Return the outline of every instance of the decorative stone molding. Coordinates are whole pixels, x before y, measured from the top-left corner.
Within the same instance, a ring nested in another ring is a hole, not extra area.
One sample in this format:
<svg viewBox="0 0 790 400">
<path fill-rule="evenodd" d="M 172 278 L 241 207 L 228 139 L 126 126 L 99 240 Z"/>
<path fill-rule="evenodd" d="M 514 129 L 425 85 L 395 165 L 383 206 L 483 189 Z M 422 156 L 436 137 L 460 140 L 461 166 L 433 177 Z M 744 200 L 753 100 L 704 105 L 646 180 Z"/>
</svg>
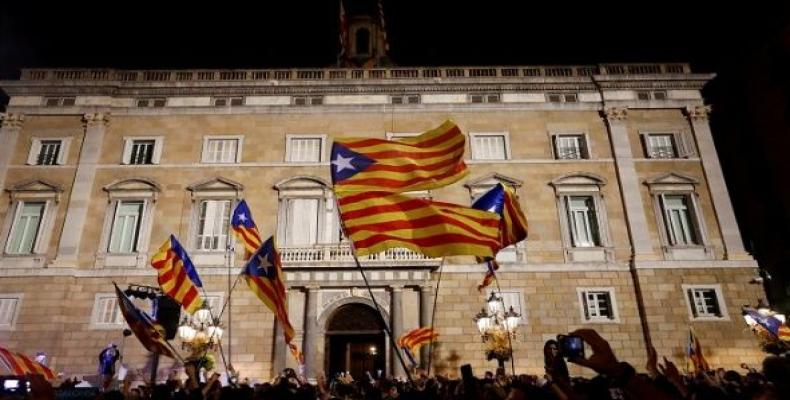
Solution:
<svg viewBox="0 0 790 400">
<path fill-rule="evenodd" d="M 60 200 L 60 194 L 64 191 L 59 185 L 40 179 L 30 179 L 16 184 L 5 190 L 10 194 L 12 201 L 16 201 L 23 197 L 26 198 L 38 198 L 42 197 L 47 198 L 53 198 L 57 204 Z"/>
<path fill-rule="evenodd" d="M 348 289 L 337 289 L 321 290 L 318 305 L 317 315 L 322 316 L 328 311 L 332 311 L 341 305 L 355 302 L 372 305 L 371 297 L 367 290 L 363 288 L 355 288 Z M 390 303 L 389 295 L 381 290 L 374 290 L 374 294 L 376 301 L 384 312 L 389 313 Z"/>
<path fill-rule="evenodd" d="M 203 198 L 210 197 L 232 197 L 240 200 L 244 187 L 242 184 L 226 178 L 220 177 L 215 177 L 195 183 L 191 185 L 187 186 L 187 190 L 191 192 L 193 200 L 197 197 Z"/>
<path fill-rule="evenodd" d="M 132 178 L 124 178 L 117 180 L 110 184 L 103 187 L 103 190 L 109 194 L 109 200 L 111 201 L 116 198 L 138 197 L 145 198 L 150 198 L 154 201 L 156 201 L 159 193 L 161 192 L 161 187 L 154 181 L 146 178 L 138 177 L 134 177 Z"/>
<path fill-rule="evenodd" d="M 25 115 L 20 113 L 7 113 L 3 114 L 0 114 L 0 118 L 2 121 L 1 128 L 21 128 L 25 118 Z"/>
<path fill-rule="evenodd" d="M 98 112 L 96 113 L 86 113 L 83 117 L 83 121 L 86 125 L 88 127 L 100 125 L 105 125 L 109 123 L 109 113 L 105 112 Z"/>
<path fill-rule="evenodd" d="M 608 107 L 603 110 L 603 114 L 605 118 L 609 121 L 623 121 L 627 119 L 627 107 Z"/>
<path fill-rule="evenodd" d="M 692 106 L 686 107 L 685 112 L 688 118 L 693 121 L 704 121 L 708 119 L 709 115 L 712 111 L 712 107 L 703 105 L 704 106 Z"/>
</svg>

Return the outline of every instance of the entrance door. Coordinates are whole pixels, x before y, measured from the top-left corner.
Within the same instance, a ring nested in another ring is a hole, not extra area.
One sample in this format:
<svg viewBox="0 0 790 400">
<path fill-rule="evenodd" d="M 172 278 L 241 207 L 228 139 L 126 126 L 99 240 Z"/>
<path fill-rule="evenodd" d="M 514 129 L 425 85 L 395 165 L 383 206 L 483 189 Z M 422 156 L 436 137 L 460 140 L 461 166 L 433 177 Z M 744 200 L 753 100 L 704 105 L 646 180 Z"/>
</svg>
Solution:
<svg viewBox="0 0 790 400">
<path fill-rule="evenodd" d="M 340 373 L 349 373 L 356 379 L 363 379 L 368 371 L 375 376 L 379 374 L 386 374 L 385 336 L 378 316 L 375 310 L 363 304 L 348 304 L 337 309 L 327 322 L 327 331 L 325 354 L 327 355 L 325 368 L 330 378 Z"/>
</svg>

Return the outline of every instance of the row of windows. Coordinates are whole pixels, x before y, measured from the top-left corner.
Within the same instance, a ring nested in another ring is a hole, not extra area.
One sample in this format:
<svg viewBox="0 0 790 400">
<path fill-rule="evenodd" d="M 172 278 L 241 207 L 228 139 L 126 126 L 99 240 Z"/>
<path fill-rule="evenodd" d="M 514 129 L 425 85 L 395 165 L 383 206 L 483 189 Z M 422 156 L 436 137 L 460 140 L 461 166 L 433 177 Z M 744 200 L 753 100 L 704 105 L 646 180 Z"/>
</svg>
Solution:
<svg viewBox="0 0 790 400">
<path fill-rule="evenodd" d="M 202 163 L 217 163 L 224 164 L 240 162 L 243 136 L 225 136 L 205 137 L 202 158 Z M 286 147 L 286 162 L 322 162 L 325 149 L 325 135 L 288 135 Z M 472 160 L 505 160 L 510 159 L 508 134 L 503 133 L 471 133 L 470 146 L 472 150 Z M 158 164 L 162 149 L 162 137 L 126 138 L 124 146 L 122 160 L 124 164 L 141 165 Z M 650 133 L 642 136 L 646 157 L 657 159 L 672 159 L 687 156 L 681 135 L 674 133 Z M 40 139 L 34 138 L 28 158 L 28 165 L 61 165 L 65 163 L 68 147 L 68 139 Z M 587 136 L 580 133 L 553 135 L 553 148 L 555 160 L 591 159 Z M 394 140 L 413 135 L 394 134 L 388 136 Z"/>
<path fill-rule="evenodd" d="M 727 318 L 726 309 L 719 285 L 683 285 L 689 312 L 690 320 L 714 320 Z M 619 322 L 619 314 L 614 288 L 576 288 L 583 322 Z M 100 293 L 95 296 L 91 317 L 91 326 L 96 329 L 108 328 L 115 329 L 126 324 L 120 310 L 116 295 L 112 293 Z M 14 329 L 23 298 L 21 294 L 5 294 L 0 296 L 0 330 Z M 506 309 L 512 308 L 521 315 L 527 315 L 529 310 L 524 310 L 523 304 L 522 293 L 517 291 L 503 291 L 501 295 Z M 205 298 L 207 304 L 214 314 L 218 315 L 223 305 L 223 295 L 219 293 L 208 293 Z M 136 306 L 142 310 L 150 312 L 150 301 L 138 299 L 132 299 Z"/>
<path fill-rule="evenodd" d="M 330 222 L 336 226 L 337 215 L 322 203 L 325 199 L 321 196 L 283 198 L 283 211 L 279 220 L 284 245 L 303 246 L 312 246 L 319 243 L 337 243 L 341 236 L 337 233 L 323 230 Z M 567 235 L 565 241 L 570 248 L 598 248 L 609 247 L 605 228 L 607 224 L 600 193 L 585 193 L 558 194 L 560 216 Z M 691 247 L 704 246 L 702 221 L 697 208 L 694 192 L 669 192 L 655 195 L 661 215 L 660 229 L 664 229 L 664 237 L 669 247 Z M 228 244 L 230 215 L 236 200 L 230 199 L 202 199 L 195 203 L 196 213 L 191 248 L 203 251 L 223 251 Z M 152 203 L 142 199 L 122 199 L 111 203 L 112 210 L 106 250 L 109 253 L 126 254 L 138 252 L 141 228 Z M 42 223 L 48 214 L 48 202 L 19 200 L 14 209 L 13 219 L 5 250 L 7 254 L 34 254 L 41 236 Z"/>
</svg>

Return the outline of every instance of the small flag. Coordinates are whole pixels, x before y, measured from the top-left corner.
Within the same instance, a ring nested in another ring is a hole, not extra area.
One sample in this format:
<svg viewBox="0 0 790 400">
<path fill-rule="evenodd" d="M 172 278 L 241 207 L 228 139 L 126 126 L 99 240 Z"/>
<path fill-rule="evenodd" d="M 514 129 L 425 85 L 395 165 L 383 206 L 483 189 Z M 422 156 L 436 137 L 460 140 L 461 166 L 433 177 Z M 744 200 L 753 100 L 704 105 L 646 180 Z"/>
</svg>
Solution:
<svg viewBox="0 0 790 400">
<path fill-rule="evenodd" d="M 245 200 L 241 200 L 234 209 L 231 221 L 232 228 L 240 242 L 242 242 L 248 255 L 250 255 L 256 252 L 262 243 L 258 229 L 255 223 L 251 212 Z"/>
<path fill-rule="evenodd" d="M 249 287 L 256 295 L 273 313 L 282 326 L 285 340 L 297 360 L 301 357 L 297 347 L 291 343 L 295 335 L 294 329 L 289 320 L 287 312 L 287 298 L 280 256 L 275 246 L 274 237 L 270 237 L 253 254 L 244 267 L 242 273 Z"/>
<path fill-rule="evenodd" d="M 790 328 L 779 319 L 772 315 L 764 315 L 752 308 L 744 308 L 744 317 L 749 317 L 773 336 L 778 339 L 785 341 L 790 341 Z"/>
<path fill-rule="evenodd" d="M 495 259 L 485 261 L 487 270 L 482 282 L 477 286 L 477 290 L 480 291 L 490 285 L 495 278 L 495 274 L 499 267 L 499 266 Z"/>
<path fill-rule="evenodd" d="M 384 53 L 386 54 L 390 51 L 390 47 L 387 36 L 387 32 L 384 15 L 384 11 L 383 4 L 382 0 L 378 0 L 378 12 L 381 32 L 384 49 Z"/>
<path fill-rule="evenodd" d="M 448 120 L 440 126 L 415 137 L 411 137 L 396 141 L 366 138 L 337 138 L 332 147 L 330 168 L 335 192 L 340 196 L 345 193 L 371 191 L 402 192 L 433 189 L 445 186 L 455 182 L 467 175 L 468 171 L 463 159 L 465 144 L 465 138 L 456 124 Z"/>
<path fill-rule="evenodd" d="M 380 252 L 392 248 L 407 248 L 430 257 L 437 257 L 457 255 L 468 255 L 492 258 L 499 249 L 499 218 L 497 214 L 458 205 L 410 197 L 405 195 L 382 192 L 365 192 L 350 194 L 338 200 L 340 215 L 345 227 L 345 234 L 353 241 L 358 257 Z"/>
<path fill-rule="evenodd" d="M 172 358 L 176 357 L 168 345 L 165 338 L 165 330 L 161 325 L 154 322 L 150 316 L 137 308 L 129 298 L 114 284 L 118 301 L 119 307 L 129 327 L 141 343 L 148 351 L 161 354 Z"/>
<path fill-rule="evenodd" d="M 9 370 L 15 375 L 38 374 L 42 375 L 48 380 L 54 380 L 56 377 L 52 370 L 46 366 L 35 361 L 29 357 L 21 353 L 13 352 L 0 346 L 0 358 Z"/>
<path fill-rule="evenodd" d="M 397 346 L 403 350 L 405 355 L 408 357 L 413 366 L 418 365 L 415 355 L 421 346 L 438 338 L 439 334 L 431 328 L 421 327 L 408 332 L 402 335 L 396 342 Z"/>
<path fill-rule="evenodd" d="M 200 308 L 203 302 L 196 288 L 203 286 L 195 267 L 185 250 L 174 236 L 170 235 L 151 260 L 151 264 L 157 271 L 159 284 L 163 292 L 182 305 L 185 310 L 191 314 Z"/>
<path fill-rule="evenodd" d="M 706 372 L 710 370 L 709 364 L 707 362 L 703 354 L 701 343 L 691 327 L 689 327 L 689 332 L 688 355 L 694 367 L 695 373 Z"/>
</svg>

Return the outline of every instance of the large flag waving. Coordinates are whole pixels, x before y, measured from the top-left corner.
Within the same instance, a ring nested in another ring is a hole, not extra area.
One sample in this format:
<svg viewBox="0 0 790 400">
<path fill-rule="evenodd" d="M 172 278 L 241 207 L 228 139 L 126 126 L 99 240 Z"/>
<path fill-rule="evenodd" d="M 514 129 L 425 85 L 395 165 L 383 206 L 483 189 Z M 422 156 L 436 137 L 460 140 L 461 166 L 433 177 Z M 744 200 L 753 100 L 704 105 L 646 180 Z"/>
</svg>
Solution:
<svg viewBox="0 0 790 400">
<path fill-rule="evenodd" d="M 763 315 L 757 310 L 748 307 L 743 310 L 745 319 L 751 319 L 756 324 L 769 333 L 775 338 L 785 341 L 790 341 L 790 327 L 784 324 L 784 322 L 772 315 Z"/>
<path fill-rule="evenodd" d="M 232 228 L 240 242 L 242 242 L 248 255 L 255 253 L 259 248 L 262 242 L 258 229 L 255 223 L 251 212 L 245 200 L 241 200 L 234 209 L 231 220 Z"/>
<path fill-rule="evenodd" d="M 410 331 L 402 335 L 397 341 L 397 346 L 403 350 L 405 354 L 409 359 L 413 366 L 417 366 L 417 363 L 415 355 L 420 347 L 424 344 L 434 340 L 440 335 L 432 329 L 434 328 L 421 327 Z"/>
<path fill-rule="evenodd" d="M 434 189 L 456 182 L 469 173 L 463 160 L 465 138 L 456 124 L 448 120 L 437 128 L 428 131 L 418 136 L 395 141 L 367 138 L 337 138 L 333 145 L 331 155 L 331 173 L 335 192 L 340 196 L 344 193 L 370 191 L 402 192 Z"/>
<path fill-rule="evenodd" d="M 191 314 L 198 310 L 204 302 L 196 289 L 203 286 L 195 267 L 185 250 L 172 234 L 152 258 L 151 264 L 157 271 L 159 284 L 163 292 L 182 305 L 185 310 Z"/>
<path fill-rule="evenodd" d="M 384 192 L 365 192 L 350 194 L 338 199 L 341 219 L 344 221 L 345 233 L 353 242 L 358 256 L 363 256 L 380 252 L 390 248 L 407 248 L 430 257 L 437 257 L 457 255 L 468 255 L 492 258 L 499 249 L 499 218 L 497 214 L 449 203 L 439 202 Z"/>
<path fill-rule="evenodd" d="M 52 370 L 21 353 L 13 352 L 0 346 L 0 359 L 14 375 L 39 374 L 43 376 L 48 380 L 54 380 L 56 377 Z"/>
<path fill-rule="evenodd" d="M 487 192 L 473 203 L 472 207 L 478 209 L 496 213 L 500 215 L 500 235 L 501 249 L 524 240 L 527 236 L 527 222 L 518 202 L 517 196 L 513 188 L 500 183 Z M 478 262 L 485 262 L 487 265 L 486 275 L 477 290 L 481 290 L 489 285 L 493 281 L 496 271 L 500 268 L 495 259 L 479 259 Z"/>
<path fill-rule="evenodd" d="M 157 353 L 173 358 L 176 357 L 168 345 L 165 338 L 165 331 L 162 326 L 153 321 L 153 319 L 144 312 L 138 309 L 128 297 L 114 284 L 118 300 L 119 307 L 127 323 L 132 331 L 144 347 L 150 352 Z"/>
<path fill-rule="evenodd" d="M 274 237 L 270 237 L 253 254 L 244 267 L 242 273 L 249 287 L 264 304 L 273 312 L 283 328 L 285 340 L 294 356 L 300 364 L 304 364 L 303 357 L 296 346 L 291 343 L 295 335 L 294 329 L 289 320 L 287 312 L 287 300 L 280 257 L 274 242 Z"/>
</svg>

